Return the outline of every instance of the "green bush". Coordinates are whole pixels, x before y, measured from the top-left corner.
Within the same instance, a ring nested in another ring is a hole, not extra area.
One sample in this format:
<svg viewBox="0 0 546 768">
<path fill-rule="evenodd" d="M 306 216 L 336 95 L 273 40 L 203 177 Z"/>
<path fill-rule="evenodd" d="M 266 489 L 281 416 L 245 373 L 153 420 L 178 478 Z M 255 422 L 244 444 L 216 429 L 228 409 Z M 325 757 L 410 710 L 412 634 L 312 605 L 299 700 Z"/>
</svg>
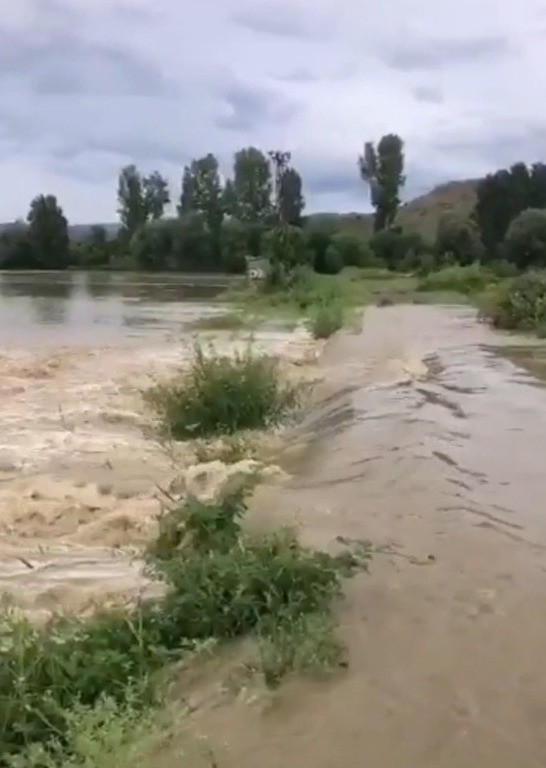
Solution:
<svg viewBox="0 0 546 768">
<path fill-rule="evenodd" d="M 274 228 L 263 237 L 263 246 L 267 257 L 271 265 L 282 265 L 288 272 L 298 266 L 304 265 L 309 262 L 309 258 L 306 248 L 305 236 L 302 231 L 296 227 L 289 226 Z"/>
<path fill-rule="evenodd" d="M 397 228 L 392 228 L 376 233 L 372 238 L 370 242 L 370 246 L 376 258 L 387 264 L 389 269 L 400 269 L 404 264 L 408 254 L 412 254 L 413 259 L 418 258 L 422 253 L 426 251 L 426 246 L 424 241 L 418 233 L 406 233 Z"/>
<path fill-rule="evenodd" d="M 311 315 L 309 322 L 309 329 L 312 335 L 316 339 L 325 339 L 329 337 L 343 326 L 344 318 L 344 313 L 341 304 L 337 303 L 324 303 L 317 306 Z"/>
<path fill-rule="evenodd" d="M 145 399 L 155 409 L 164 433 L 177 440 L 234 433 L 239 430 L 263 428 L 279 422 L 288 412 L 297 406 L 299 399 L 299 390 L 296 386 L 283 383 L 277 363 L 264 355 L 256 355 L 249 346 L 246 351 L 232 356 L 218 355 L 211 349 L 207 355 L 198 345 L 190 366 L 172 380 L 154 387 L 145 394 Z"/>
<path fill-rule="evenodd" d="M 360 237 L 346 233 L 337 233 L 331 239 L 331 246 L 335 247 L 341 258 L 343 266 L 351 266 L 361 268 L 376 266 L 374 255 L 367 241 Z"/>
<path fill-rule="evenodd" d="M 339 251 L 334 245 L 330 244 L 326 250 L 322 267 L 322 273 L 330 275 L 335 275 L 342 271 L 344 265 L 342 257 Z"/>
<path fill-rule="evenodd" d="M 440 291 L 461 293 L 466 295 L 484 290 L 489 285 L 496 282 L 496 277 L 487 269 L 476 263 L 466 266 L 450 266 L 435 272 L 431 272 L 422 278 L 419 283 L 417 289 L 419 291 Z"/>
<path fill-rule="evenodd" d="M 517 265 L 519 269 L 533 268 L 537 269 L 546 267 L 546 210 L 529 208 L 518 215 L 511 223 L 506 234 L 503 246 L 503 250 L 507 259 Z"/>
<path fill-rule="evenodd" d="M 48 768 L 80 765 L 82 742 L 74 740 L 76 727 L 81 737 L 89 739 L 86 765 L 94 766 L 93 752 L 109 740 L 112 749 L 128 748 L 126 726 L 138 722 L 138 712 L 156 700 L 159 670 L 205 641 L 229 639 L 254 631 L 261 640 L 267 681 L 273 682 L 292 665 L 302 668 L 334 661 L 336 642 L 326 631 L 330 600 L 340 592 L 342 578 L 367 565 L 368 550 L 334 556 L 304 548 L 290 530 L 258 538 L 243 535 L 240 522 L 246 510 L 244 489 L 216 504 L 202 504 L 193 499 L 174 505 L 161 517 L 158 540 L 147 549 L 148 573 L 165 583 L 165 596 L 127 609 L 106 609 L 89 618 L 55 617 L 44 627 L 33 627 L 27 620 L 8 613 L 0 627 L 0 755 L 4 764 L 23 767 Z M 320 635 L 309 637 L 320 626 Z"/>
<path fill-rule="evenodd" d="M 512 280 L 503 283 L 485 293 L 480 301 L 480 314 L 482 318 L 487 320 L 495 327 L 510 330 L 540 330 L 546 325 L 546 272 L 540 272 L 523 274 Z"/>
<path fill-rule="evenodd" d="M 471 220 L 452 213 L 447 213 L 440 218 L 437 230 L 435 249 L 439 262 L 449 258 L 462 266 L 466 266 L 480 260 L 484 254 L 484 249 L 480 239 L 479 232 L 476 226 Z"/>
</svg>

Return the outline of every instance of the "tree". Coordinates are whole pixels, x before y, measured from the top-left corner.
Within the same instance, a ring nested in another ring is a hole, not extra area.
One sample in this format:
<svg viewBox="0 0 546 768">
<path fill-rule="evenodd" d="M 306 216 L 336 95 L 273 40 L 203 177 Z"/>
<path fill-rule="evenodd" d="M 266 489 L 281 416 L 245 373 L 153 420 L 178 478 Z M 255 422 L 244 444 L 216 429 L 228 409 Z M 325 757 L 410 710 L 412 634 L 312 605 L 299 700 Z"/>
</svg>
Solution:
<svg viewBox="0 0 546 768">
<path fill-rule="evenodd" d="M 185 167 L 182 182 L 182 191 L 178 208 L 179 216 L 190 213 L 198 213 L 202 215 L 212 237 L 213 247 L 219 259 L 220 244 L 220 231 L 225 209 L 224 191 L 220 177 L 218 159 L 210 153 L 203 157 L 192 161 L 190 165 Z"/>
<path fill-rule="evenodd" d="M 142 182 L 146 215 L 147 219 L 154 221 L 161 219 L 164 213 L 164 209 L 170 202 L 170 195 L 167 180 L 157 171 L 155 171 L 148 176 L 144 177 Z"/>
<path fill-rule="evenodd" d="M 118 189 L 118 201 L 119 205 L 118 210 L 122 226 L 122 233 L 126 238 L 130 238 L 139 228 L 145 224 L 148 217 L 148 204 L 146 197 L 143 180 L 135 165 L 128 165 L 121 170 L 119 178 Z"/>
<path fill-rule="evenodd" d="M 280 210 L 281 220 L 285 223 L 292 226 L 301 226 L 302 213 L 305 207 L 305 200 L 302 191 L 302 180 L 300 175 L 293 167 L 288 167 L 283 172 L 280 179 L 279 198 L 278 202 Z"/>
<path fill-rule="evenodd" d="M 461 265 L 467 265 L 482 258 L 483 254 L 483 246 L 476 225 L 470 220 L 448 212 L 441 217 L 438 224 L 435 248 L 436 254 L 441 259 L 450 256 Z"/>
<path fill-rule="evenodd" d="M 364 147 L 364 153 L 358 160 L 361 178 L 370 186 L 372 205 L 375 209 L 374 224 L 374 231 L 378 232 L 393 224 L 400 204 L 400 190 L 405 185 L 403 141 L 397 134 L 387 134 L 381 138 L 376 149 L 372 142 L 367 142 Z"/>
<path fill-rule="evenodd" d="M 259 223 L 267 220 L 271 213 L 272 178 L 270 165 L 267 156 L 255 147 L 249 147 L 240 150 L 235 154 L 233 180 L 230 185 L 226 185 L 226 200 L 231 203 L 230 212 L 244 223 Z"/>
<path fill-rule="evenodd" d="M 483 244 L 491 257 L 495 256 L 509 228 L 511 222 L 523 211 L 529 208 L 546 208 L 546 166 L 541 163 L 536 163 L 530 168 L 521 162 L 515 164 L 509 169 L 502 169 L 488 175 L 477 184 L 477 200 L 472 217 L 478 226 Z"/>
<path fill-rule="evenodd" d="M 61 208 L 58 204 L 56 197 L 52 195 L 39 195 L 32 201 L 27 219 L 29 225 L 28 234 L 28 239 L 38 265 L 44 269 L 63 269 L 68 266 L 70 258 L 68 228 L 68 224 Z"/>
<path fill-rule="evenodd" d="M 541 268 L 546 267 L 546 210 L 529 208 L 518 215 L 511 223 L 507 232 L 504 244 L 504 251 L 507 258 L 522 269 L 533 267 Z"/>
</svg>

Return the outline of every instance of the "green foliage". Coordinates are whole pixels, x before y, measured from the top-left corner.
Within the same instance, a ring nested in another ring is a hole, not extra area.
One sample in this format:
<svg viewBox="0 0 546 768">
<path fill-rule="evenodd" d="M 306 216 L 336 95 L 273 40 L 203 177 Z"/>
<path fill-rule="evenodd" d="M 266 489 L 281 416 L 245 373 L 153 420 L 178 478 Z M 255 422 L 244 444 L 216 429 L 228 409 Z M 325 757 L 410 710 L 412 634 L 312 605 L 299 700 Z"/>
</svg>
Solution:
<svg viewBox="0 0 546 768">
<path fill-rule="evenodd" d="M 163 215 L 165 207 L 170 201 L 170 197 L 167 182 L 157 170 L 148 176 L 142 176 L 134 164 L 125 167 L 121 170 L 118 183 L 118 210 L 122 227 L 122 234 L 126 240 L 130 238 L 149 221 L 158 221 Z"/>
<path fill-rule="evenodd" d="M 440 262 L 449 259 L 454 261 L 463 266 L 469 265 L 483 258 L 483 248 L 476 225 L 472 221 L 451 213 L 443 215 L 439 220 L 435 246 L 435 250 Z"/>
<path fill-rule="evenodd" d="M 488 269 L 476 262 L 467 266 L 454 265 L 435 272 L 431 272 L 421 279 L 418 285 L 418 291 L 455 292 L 468 295 L 482 291 L 497 281 L 495 275 Z"/>
<path fill-rule="evenodd" d="M 220 236 L 221 256 L 222 266 L 225 271 L 232 273 L 243 273 L 246 271 L 247 263 L 246 257 L 248 252 L 248 227 L 241 222 L 234 219 L 223 222 Z"/>
<path fill-rule="evenodd" d="M 507 259 L 512 262 L 519 268 L 523 269 L 531 267 L 538 268 L 546 267 L 546 210 L 529 208 L 523 211 L 513 219 L 507 231 L 504 243 L 504 253 Z"/>
<path fill-rule="evenodd" d="M 334 233 L 331 238 L 330 245 L 335 247 L 341 258 L 344 267 L 350 266 L 363 268 L 375 266 L 375 258 L 368 241 L 358 236 L 347 233 Z"/>
<path fill-rule="evenodd" d="M 338 302 L 333 303 L 323 303 L 314 308 L 311 314 L 309 322 L 309 329 L 312 335 L 316 339 L 324 339 L 328 338 L 342 327 L 344 322 L 344 313 L 342 305 Z"/>
<path fill-rule="evenodd" d="M 517 163 L 507 170 L 503 169 L 487 176 L 477 185 L 477 199 L 474 215 L 484 244 L 490 256 L 496 255 L 513 219 L 528 208 L 546 208 L 546 165 L 537 162 L 529 168 L 523 163 Z"/>
<path fill-rule="evenodd" d="M 512 280 L 504 282 L 486 292 L 480 302 L 480 313 L 482 318 L 487 320 L 495 327 L 510 330 L 541 330 L 546 325 L 546 272 L 529 272 Z"/>
<path fill-rule="evenodd" d="M 250 224 L 262 223 L 269 219 L 272 213 L 271 199 L 272 191 L 272 185 L 271 170 L 268 158 L 261 151 L 254 147 L 250 147 L 239 150 L 234 156 L 233 180 L 226 187 L 226 196 L 229 213 L 245 223 Z"/>
<path fill-rule="evenodd" d="M 64 738 L 52 738 L 47 743 L 33 742 L 20 753 L 11 756 L 7 761 L 8 768 L 142 768 L 150 763 L 159 744 L 160 738 L 164 735 L 151 714 L 142 712 L 142 708 L 132 701 L 129 693 L 125 702 L 119 703 L 113 698 L 101 697 L 94 706 L 84 706 L 77 702 L 64 713 Z"/>
<path fill-rule="evenodd" d="M 103 610 L 89 618 L 55 617 L 44 627 L 36 627 L 17 615 L 8 614 L 0 628 L 0 753 L 4 762 L 16 768 L 78 768 L 102 768 L 106 750 L 112 750 L 116 767 L 125 761 L 151 746 L 143 737 L 151 723 L 145 709 L 154 701 L 161 678 L 156 673 L 166 664 L 198 646 L 201 641 L 231 639 L 253 631 L 259 636 L 266 680 L 271 685 L 290 669 L 323 668 L 337 659 L 337 646 L 327 617 L 331 599 L 340 593 L 342 578 L 367 567 L 368 551 L 333 555 L 304 548 L 290 530 L 257 538 L 244 535 L 240 525 L 247 508 L 245 500 L 248 489 L 241 489 L 216 503 L 204 504 L 190 497 L 166 510 L 160 519 L 158 539 L 147 550 L 148 573 L 164 582 L 164 596 L 131 608 Z"/>
<path fill-rule="evenodd" d="M 36 269 L 40 267 L 35 251 L 30 241 L 29 236 L 28 227 L 24 224 L 20 224 L 4 232 L 0 236 L 0 269 Z"/>
<path fill-rule="evenodd" d="M 297 267 L 308 263 L 309 257 L 306 247 L 306 243 L 304 233 L 297 227 L 277 227 L 269 231 L 264 238 L 264 249 L 271 265 L 281 265 L 287 272 Z"/>
<path fill-rule="evenodd" d="M 336 246 L 331 243 L 327 248 L 324 256 L 324 260 L 322 266 L 322 270 L 324 274 L 335 275 L 342 271 L 344 266 L 342 257 Z"/>
<path fill-rule="evenodd" d="M 405 233 L 396 228 L 381 231 L 374 235 L 370 242 L 370 246 L 376 258 L 393 270 L 405 268 L 415 269 L 420 262 L 420 258 L 426 251 L 424 240 L 416 233 Z"/>
<path fill-rule="evenodd" d="M 299 388 L 282 382 L 277 363 L 266 356 L 253 353 L 250 347 L 232 357 L 216 355 L 212 350 L 208 355 L 197 345 L 192 365 L 171 381 L 157 386 L 147 393 L 146 398 L 158 414 L 162 428 L 170 436 L 175 439 L 233 433 L 238 430 L 262 428 L 278 422 L 288 412 L 297 406 L 299 398 Z"/>
<path fill-rule="evenodd" d="M 400 202 L 400 190 L 405 185 L 403 140 L 396 134 L 383 135 L 375 149 L 373 142 L 366 142 L 364 149 L 364 153 L 359 159 L 359 166 L 361 177 L 370 185 L 372 205 L 375 209 L 374 224 L 374 231 L 378 232 L 393 225 Z"/>
<path fill-rule="evenodd" d="M 185 167 L 183 174 L 182 191 L 178 208 L 179 216 L 196 213 L 201 215 L 214 242 L 213 249 L 215 250 L 219 245 L 218 241 L 225 210 L 224 190 L 221 181 L 218 161 L 214 154 L 209 153 L 205 156 L 192 161 L 190 165 Z"/>
<path fill-rule="evenodd" d="M 281 220 L 285 223 L 292 226 L 300 226 L 305 203 L 302 188 L 302 180 L 300 175 L 294 168 L 290 167 L 283 172 L 280 183 L 280 188 L 278 194 L 278 202 L 280 210 Z"/>
<path fill-rule="evenodd" d="M 41 269 L 63 269 L 67 267 L 70 259 L 68 229 L 68 224 L 61 208 L 58 204 L 55 195 L 40 195 L 32 201 L 27 219 L 29 225 L 28 230 L 28 241 L 36 263 Z"/>
</svg>

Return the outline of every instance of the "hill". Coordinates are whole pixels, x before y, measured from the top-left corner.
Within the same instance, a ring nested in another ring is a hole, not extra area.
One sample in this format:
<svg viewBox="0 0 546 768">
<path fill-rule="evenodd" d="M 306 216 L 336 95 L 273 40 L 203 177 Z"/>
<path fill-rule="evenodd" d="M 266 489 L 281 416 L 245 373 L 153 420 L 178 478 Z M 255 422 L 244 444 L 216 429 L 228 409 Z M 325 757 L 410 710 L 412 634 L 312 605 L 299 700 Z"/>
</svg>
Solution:
<svg viewBox="0 0 546 768">
<path fill-rule="evenodd" d="M 469 179 L 460 181 L 453 181 L 438 186 L 429 192 L 402 205 L 399 211 L 396 222 L 405 230 L 418 232 L 428 241 L 435 239 L 438 222 L 444 213 L 454 213 L 466 217 L 470 215 L 476 202 L 476 189 L 479 179 Z M 373 223 L 372 214 L 349 213 L 345 214 L 318 213 L 310 215 L 307 220 L 310 224 L 329 221 L 339 225 L 343 231 L 361 235 L 371 235 Z"/>
</svg>

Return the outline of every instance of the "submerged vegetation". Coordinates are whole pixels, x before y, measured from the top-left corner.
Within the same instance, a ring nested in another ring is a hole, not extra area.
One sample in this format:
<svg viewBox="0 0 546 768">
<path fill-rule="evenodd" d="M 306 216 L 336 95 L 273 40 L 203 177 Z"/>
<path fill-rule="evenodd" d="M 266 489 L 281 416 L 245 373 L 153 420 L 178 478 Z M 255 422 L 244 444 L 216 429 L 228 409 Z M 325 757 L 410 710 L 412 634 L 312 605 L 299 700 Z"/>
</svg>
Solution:
<svg viewBox="0 0 546 768">
<path fill-rule="evenodd" d="M 190 497 L 175 503 L 160 516 L 158 535 L 145 552 L 149 576 L 163 585 L 163 597 L 143 600 L 130 608 L 103 609 L 90 617 L 54 617 L 44 626 L 34 626 L 26 619 L 10 612 L 4 616 L 0 636 L 0 754 L 7 765 L 47 768 L 82 765 L 103 766 L 93 756 L 108 744 L 129 750 L 134 736 L 142 732 L 141 716 L 146 717 L 163 689 L 162 670 L 206 642 L 227 640 L 252 633 L 256 639 L 266 682 L 272 686 L 291 669 L 324 668 L 336 663 L 339 648 L 328 613 L 331 600 L 340 593 L 342 579 L 367 565 L 368 552 L 343 552 L 336 556 L 305 548 L 290 529 L 260 537 L 245 534 L 242 528 L 248 489 L 240 489 L 216 503 L 206 504 Z"/>
</svg>

